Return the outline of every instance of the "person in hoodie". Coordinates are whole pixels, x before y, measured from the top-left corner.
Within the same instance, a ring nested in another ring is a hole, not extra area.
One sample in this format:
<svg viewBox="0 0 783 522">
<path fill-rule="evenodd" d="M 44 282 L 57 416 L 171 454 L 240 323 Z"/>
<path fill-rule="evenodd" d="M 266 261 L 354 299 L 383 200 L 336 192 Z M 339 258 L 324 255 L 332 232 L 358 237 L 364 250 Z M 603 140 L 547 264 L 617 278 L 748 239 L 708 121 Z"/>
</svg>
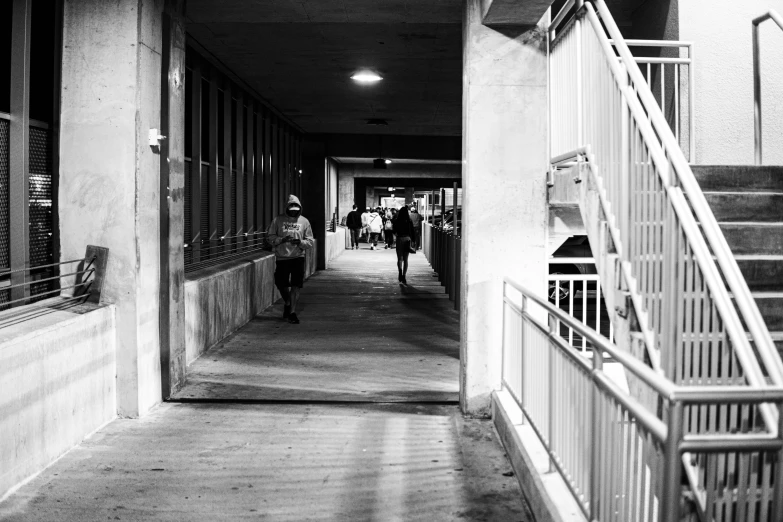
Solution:
<svg viewBox="0 0 783 522">
<path fill-rule="evenodd" d="M 284 309 L 283 318 L 288 319 L 289 323 L 296 324 L 300 322 L 296 314 L 296 307 L 298 302 L 299 294 L 304 282 L 305 266 L 305 250 L 313 247 L 314 238 L 311 226 L 308 220 L 301 215 L 301 203 L 296 196 L 290 194 L 285 213 L 280 215 L 273 220 L 268 229 L 268 241 L 274 248 L 276 259 L 275 284 L 284 300 Z"/>
<path fill-rule="evenodd" d="M 375 208 L 370 213 L 367 219 L 368 229 L 369 227 L 370 236 L 371 250 L 375 250 L 377 246 L 379 236 L 382 231 L 383 227 L 383 220 Z"/>
</svg>

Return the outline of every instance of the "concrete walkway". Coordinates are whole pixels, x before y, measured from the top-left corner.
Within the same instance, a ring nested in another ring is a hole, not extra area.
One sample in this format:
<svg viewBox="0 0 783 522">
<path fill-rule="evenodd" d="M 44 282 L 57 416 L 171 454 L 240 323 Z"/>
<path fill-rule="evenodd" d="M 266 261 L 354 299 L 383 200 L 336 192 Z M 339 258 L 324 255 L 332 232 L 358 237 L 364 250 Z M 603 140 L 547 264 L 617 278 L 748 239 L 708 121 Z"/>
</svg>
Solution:
<svg viewBox="0 0 783 522">
<path fill-rule="evenodd" d="M 399 285 L 394 250 L 370 250 L 363 244 L 362 249 L 344 252 L 329 268 L 314 275 L 302 290 L 298 325 L 291 325 L 282 319 L 282 303 L 272 307 L 195 362 L 188 370 L 187 384 L 174 399 L 210 399 L 336 401 L 457 401 L 459 365 L 459 316 L 421 252 L 409 257 L 408 286 Z"/>
<path fill-rule="evenodd" d="M 329 271 L 315 275 L 305 287 L 300 326 L 281 322 L 279 305 L 259 317 L 193 365 L 181 402 L 166 403 L 141 420 L 116 420 L 73 450 L 0 505 L 0 521 L 125 521 L 341 520 L 374 521 L 440 520 L 532 521 L 512 471 L 489 421 L 463 418 L 456 405 L 458 364 L 458 319 L 420 253 L 413 257 L 409 288 L 399 288 L 391 252 L 362 250 L 345 252 Z"/>
</svg>

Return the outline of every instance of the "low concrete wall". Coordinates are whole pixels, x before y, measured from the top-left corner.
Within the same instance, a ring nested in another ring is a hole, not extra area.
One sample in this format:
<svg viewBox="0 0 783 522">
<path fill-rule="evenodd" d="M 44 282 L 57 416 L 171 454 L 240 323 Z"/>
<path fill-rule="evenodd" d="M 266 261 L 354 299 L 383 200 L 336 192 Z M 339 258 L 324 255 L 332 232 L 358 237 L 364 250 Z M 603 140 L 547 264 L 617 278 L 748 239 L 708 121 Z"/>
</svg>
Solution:
<svg viewBox="0 0 783 522">
<path fill-rule="evenodd" d="M 523 423 L 523 413 L 511 397 L 506 391 L 494 391 L 491 396 L 492 418 L 497 431 L 534 519 L 539 522 L 586 522 L 586 518 L 558 471 L 549 471 L 549 455 L 529 423 Z"/>
<path fill-rule="evenodd" d="M 0 329 L 0 499 L 26 479 L 42 470 L 97 429 L 116 417 L 116 329 L 114 304 L 95 307 L 81 305 L 70 310 L 39 310 L 25 320 Z M 3 313 L 2 318 L 20 313 L 21 308 Z"/>
<path fill-rule="evenodd" d="M 264 252 L 256 255 L 210 267 L 188 274 L 185 281 L 186 363 L 189 365 L 209 349 L 233 333 L 280 298 L 279 292 L 274 286 L 275 257 L 273 253 Z M 309 278 L 316 270 L 316 247 L 307 251 L 305 276 Z"/>
<path fill-rule="evenodd" d="M 327 267 L 330 262 L 338 257 L 346 250 L 346 243 L 347 229 L 343 227 L 338 226 L 335 232 L 326 232 L 326 259 Z"/>
</svg>

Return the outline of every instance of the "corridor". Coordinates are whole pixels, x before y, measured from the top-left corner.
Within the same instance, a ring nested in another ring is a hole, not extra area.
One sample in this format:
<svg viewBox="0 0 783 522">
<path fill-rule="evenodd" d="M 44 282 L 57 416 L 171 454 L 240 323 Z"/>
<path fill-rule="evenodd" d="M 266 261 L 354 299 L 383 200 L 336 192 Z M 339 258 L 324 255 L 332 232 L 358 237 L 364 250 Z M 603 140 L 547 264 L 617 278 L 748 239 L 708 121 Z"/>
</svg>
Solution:
<svg viewBox="0 0 783 522">
<path fill-rule="evenodd" d="M 330 267 L 307 280 L 302 295 L 300 326 L 282 322 L 279 304 L 270 308 L 191 365 L 187 385 L 174 398 L 140 420 L 116 419 L 56 462 L 0 505 L 0 521 L 182 520 L 481 520 L 526 521 L 532 519 L 490 421 L 463 418 L 458 409 L 459 326 L 457 314 L 421 253 L 412 255 L 407 287 L 398 286 L 393 251 L 368 251 L 365 244 L 362 251 L 345 251 Z"/>
</svg>

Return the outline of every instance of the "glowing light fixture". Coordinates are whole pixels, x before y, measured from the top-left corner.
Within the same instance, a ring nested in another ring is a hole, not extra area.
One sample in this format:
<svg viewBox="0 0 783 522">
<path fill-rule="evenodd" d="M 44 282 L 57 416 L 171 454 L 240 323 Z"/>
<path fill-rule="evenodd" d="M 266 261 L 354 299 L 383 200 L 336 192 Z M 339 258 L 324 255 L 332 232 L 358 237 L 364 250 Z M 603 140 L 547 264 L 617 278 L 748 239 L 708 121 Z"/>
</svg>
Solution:
<svg viewBox="0 0 783 522">
<path fill-rule="evenodd" d="M 385 162 L 387 165 L 392 163 L 392 160 L 388 159 L 386 159 Z"/>
<path fill-rule="evenodd" d="M 364 70 L 358 72 L 350 77 L 355 81 L 361 83 L 374 83 L 382 80 L 383 78 L 376 73 L 368 70 Z"/>
</svg>

